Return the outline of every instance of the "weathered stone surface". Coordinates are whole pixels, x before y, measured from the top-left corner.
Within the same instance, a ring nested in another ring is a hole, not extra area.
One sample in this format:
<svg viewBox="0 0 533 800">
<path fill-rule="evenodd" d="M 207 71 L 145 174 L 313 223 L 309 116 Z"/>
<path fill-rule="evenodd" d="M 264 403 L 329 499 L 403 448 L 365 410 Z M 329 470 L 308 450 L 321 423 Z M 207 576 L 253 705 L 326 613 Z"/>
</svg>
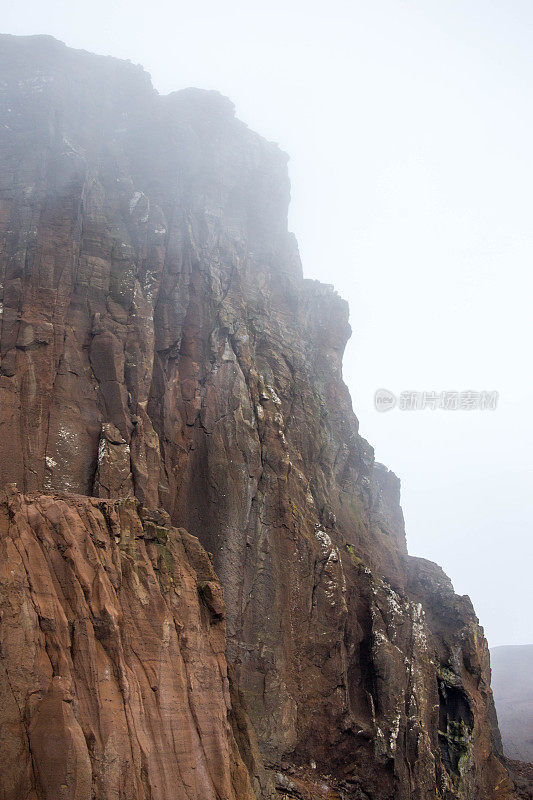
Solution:
<svg viewBox="0 0 533 800">
<path fill-rule="evenodd" d="M 516 786 L 516 795 L 519 800 L 533 800 L 533 765 L 531 762 L 525 763 L 520 761 L 516 761 L 508 758 L 504 758 L 505 765 Z"/>
<path fill-rule="evenodd" d="M 255 796 L 228 721 L 230 698 L 225 654 L 224 611 L 220 587 L 207 556 L 196 539 L 182 531 L 156 523 L 140 509 L 136 500 L 110 501 L 70 496 L 40 495 L 28 498 L 13 492 L 0 506 L 0 693 L 0 795 L 7 800 L 34 798 L 57 800 L 188 798 L 241 800 Z M 207 584 L 216 604 L 205 601 Z"/>
<path fill-rule="evenodd" d="M 196 535 L 210 553 L 225 593 L 227 653 L 235 678 L 232 725 L 259 797 L 269 792 L 260 759 L 266 761 L 281 796 L 413 800 L 510 800 L 513 788 L 500 762 L 486 644 L 468 599 L 456 597 L 447 578 L 435 565 L 407 556 L 397 477 L 374 461 L 373 449 L 361 438 L 342 374 L 342 355 L 350 331 L 347 306 L 330 287 L 303 278 L 296 243 L 286 227 L 289 190 L 285 155 L 236 120 L 231 103 L 214 92 L 187 90 L 160 98 L 140 67 L 71 50 L 49 38 L 0 38 L 0 280 L 3 308 L 0 342 L 0 485 L 14 481 L 23 491 L 70 492 L 107 498 L 134 494 L 147 508 L 164 508 L 174 524 Z M 90 769 L 71 716 L 61 725 L 81 780 L 86 786 Z M 223 610 L 215 576 L 201 584 L 201 601 L 217 625 Z M 136 636 L 144 665 L 144 629 Z M 153 746 L 159 733 L 156 727 L 148 736 Z"/>
</svg>

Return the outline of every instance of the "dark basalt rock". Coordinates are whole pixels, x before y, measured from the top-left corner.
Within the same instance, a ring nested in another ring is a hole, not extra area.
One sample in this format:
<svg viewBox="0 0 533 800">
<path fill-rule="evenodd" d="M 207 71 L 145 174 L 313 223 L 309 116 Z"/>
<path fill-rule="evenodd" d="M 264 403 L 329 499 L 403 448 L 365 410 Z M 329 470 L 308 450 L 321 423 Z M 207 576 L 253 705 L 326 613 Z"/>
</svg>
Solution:
<svg viewBox="0 0 533 800">
<path fill-rule="evenodd" d="M 360 435 L 342 373 L 342 354 L 350 331 L 347 306 L 329 286 L 303 279 L 297 246 L 287 227 L 289 192 L 286 155 L 235 119 L 232 104 L 217 93 L 190 89 L 161 98 L 140 67 L 70 49 L 48 37 L 0 37 L 0 483 L 40 497 L 20 502 L 2 529 L 3 608 L 0 634 L 12 701 L 0 711 L 0 726 L 8 748 L 0 779 L 4 800 L 57 797 L 193 798 L 271 796 L 317 798 L 510 800 L 515 789 L 501 763 L 486 643 L 468 598 L 458 597 L 439 567 L 407 555 L 397 477 L 375 461 L 372 449 Z M 168 661 L 167 682 L 160 683 L 161 626 L 171 613 L 176 636 L 195 662 L 188 685 L 176 690 Z M 118 522 L 108 544 L 107 511 L 119 496 L 163 514 L 163 525 L 145 511 L 125 533 Z M 113 678 L 115 713 L 104 726 L 105 705 L 96 701 L 94 659 L 107 662 Z M 190 750 L 169 735 L 184 736 L 183 706 L 195 722 L 198 749 Z M 185 530 L 175 573 L 176 545 L 158 537 L 170 518 L 173 527 Z M 105 592 L 91 610 L 96 578 L 85 567 L 97 558 Z M 121 650 L 121 620 L 126 620 L 128 647 L 140 657 L 133 667 Z M 61 742 L 59 762 L 52 761 L 45 742 L 51 729 Z M 77 663 L 71 637 L 82 625 L 87 642 Z M 230 704 L 221 638 L 224 628 L 234 705 Z M 70 531 L 64 542 L 55 528 L 58 505 Z M 75 603 L 69 600 L 74 569 L 84 574 Z M 36 591 L 51 605 L 44 615 L 31 607 Z M 132 691 L 129 670 L 150 689 L 140 695 Z M 122 593 L 119 566 L 127 570 L 130 589 Z M 195 785 L 188 776 L 192 751 L 197 762 Z M 193 536 L 212 554 L 213 574 L 200 547 Z M 22 535 L 31 558 L 13 543 Z M 215 672 L 201 675 L 204 655 Z M 25 648 L 15 645 L 27 623 Z"/>
</svg>

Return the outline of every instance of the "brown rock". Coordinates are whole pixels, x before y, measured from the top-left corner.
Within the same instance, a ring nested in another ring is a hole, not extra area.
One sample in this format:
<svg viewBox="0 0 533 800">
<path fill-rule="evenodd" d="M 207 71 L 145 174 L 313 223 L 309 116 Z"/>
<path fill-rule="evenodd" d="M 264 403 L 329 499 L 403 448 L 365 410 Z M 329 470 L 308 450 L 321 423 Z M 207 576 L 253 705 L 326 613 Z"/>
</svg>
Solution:
<svg viewBox="0 0 533 800">
<path fill-rule="evenodd" d="M 342 354 L 350 331 L 347 306 L 329 286 L 303 279 L 296 243 L 286 227 L 289 189 L 285 155 L 236 120 L 231 103 L 216 93 L 189 89 L 160 98 L 140 67 L 68 49 L 48 37 L 0 37 L 0 282 L 4 304 L 0 340 L 0 486 L 14 481 L 24 491 L 48 491 L 8 528 L 5 569 L 19 575 L 5 595 L 16 621 L 7 662 L 19 681 L 6 736 L 14 773 L 5 778 L 29 797 L 34 789 L 26 724 L 27 687 L 36 684 L 43 717 L 57 719 L 59 767 L 40 751 L 36 769 L 52 792 L 72 791 L 72 774 L 79 774 L 79 792 L 85 791 L 88 761 L 76 724 L 83 730 L 96 798 L 202 796 L 247 797 L 250 775 L 257 798 L 270 792 L 261 759 L 270 767 L 281 796 L 413 800 L 510 800 L 513 788 L 500 762 L 485 640 L 467 598 L 458 598 L 438 567 L 407 556 L 397 477 L 375 461 L 372 449 L 361 436 L 342 377 Z M 133 494 L 151 509 L 163 507 L 175 526 L 186 528 L 211 552 L 226 599 L 196 539 L 172 533 L 171 556 L 179 574 L 168 568 L 157 518 L 140 520 L 133 501 L 57 499 L 58 490 L 108 498 Z M 226 651 L 234 673 L 233 739 L 225 715 L 229 710 L 223 653 L 224 618 L 227 626 Z M 55 674 L 73 680 L 72 713 L 62 709 Z M 35 556 L 27 564 L 15 550 L 21 536 Z M 37 592 L 44 608 L 37 613 L 25 598 Z M 239 742 L 248 770 L 244 772 L 234 742 Z"/>
<path fill-rule="evenodd" d="M 0 794 L 7 800 L 33 798 L 89 800 L 93 797 L 150 798 L 254 798 L 249 778 L 227 720 L 230 704 L 227 670 L 224 654 L 224 612 L 221 588 L 199 543 L 182 530 L 159 526 L 155 539 L 145 533 L 136 500 L 106 501 L 45 495 L 28 498 L 14 494 L 1 505 L 0 633 L 2 670 L 0 680 L 3 703 L 0 712 Z M 201 562 L 201 578 L 195 568 Z"/>
<path fill-rule="evenodd" d="M 516 795 L 518 800 L 533 800 L 533 766 L 532 762 L 526 763 L 514 760 L 508 758 L 504 758 L 504 763 L 508 771 L 516 786 Z"/>
</svg>

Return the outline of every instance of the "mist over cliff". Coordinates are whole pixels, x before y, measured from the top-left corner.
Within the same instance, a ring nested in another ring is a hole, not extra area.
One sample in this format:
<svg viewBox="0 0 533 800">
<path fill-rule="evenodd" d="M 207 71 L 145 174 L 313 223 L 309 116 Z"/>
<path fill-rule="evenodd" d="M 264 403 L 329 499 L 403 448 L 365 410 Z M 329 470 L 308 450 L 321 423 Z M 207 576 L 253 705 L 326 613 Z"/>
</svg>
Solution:
<svg viewBox="0 0 533 800">
<path fill-rule="evenodd" d="M 487 643 L 468 597 L 459 597 L 438 565 L 407 555 L 398 479 L 374 458 L 372 447 L 361 437 L 342 373 L 342 356 L 350 331 L 347 305 L 330 286 L 303 278 L 297 245 L 287 228 L 289 189 L 286 155 L 236 120 L 232 103 L 217 93 L 191 89 L 160 97 L 141 67 L 67 48 L 47 36 L 0 38 L 0 486 L 5 490 L 0 510 L 0 601 L 2 766 L 0 784 L 4 800 L 136 798 L 318 798 L 512 800 L 515 788 L 500 760 L 501 746 L 492 697 Z"/>
</svg>

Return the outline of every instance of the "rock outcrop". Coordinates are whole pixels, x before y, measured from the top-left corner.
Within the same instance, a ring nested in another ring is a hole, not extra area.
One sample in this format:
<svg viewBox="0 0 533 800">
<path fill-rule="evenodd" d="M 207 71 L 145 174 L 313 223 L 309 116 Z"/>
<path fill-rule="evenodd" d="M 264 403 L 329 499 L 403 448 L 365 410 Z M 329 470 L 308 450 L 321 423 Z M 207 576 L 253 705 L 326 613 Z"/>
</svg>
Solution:
<svg viewBox="0 0 533 800">
<path fill-rule="evenodd" d="M 3 798 L 79 797 L 91 786 L 95 797 L 266 797 L 275 789 L 280 797 L 398 800 L 511 800 L 514 788 L 503 766 L 492 697 L 487 646 L 468 598 L 458 596 L 438 566 L 407 556 L 397 477 L 375 461 L 372 449 L 361 436 L 342 377 L 342 354 L 350 332 L 347 306 L 330 287 L 303 278 L 295 239 L 287 230 L 289 187 L 285 154 L 235 119 L 232 103 L 214 92 L 187 90 L 160 97 L 140 67 L 70 49 L 47 37 L 0 38 L 0 485 L 14 484 L 34 499 L 16 501 L 20 524 L 10 517 L 3 560 L 5 601 L 15 621 L 30 613 L 25 648 L 2 653 L 8 675 L 19 676 L 5 734 L 17 765 L 0 776 Z M 164 515 L 172 563 L 167 565 L 164 544 L 141 533 Z M 224 614 L 233 703 L 228 698 L 222 640 Z M 208 550 L 225 595 L 224 612 L 217 581 L 193 536 Z M 50 762 L 46 732 L 58 737 L 59 765 Z M 17 547 L 18 536 L 35 555 L 24 563 Z M 31 671 L 36 670 L 36 694 L 29 690 Z M 10 795 L 16 777 L 25 790 Z"/>
<path fill-rule="evenodd" d="M 518 800 L 533 800 L 533 763 L 513 760 L 505 757 L 503 760 L 510 776 L 515 783 L 516 791 L 516 796 Z"/>
<path fill-rule="evenodd" d="M 28 498 L 12 491 L 0 505 L 1 722 L 0 731 L 1 796 L 7 800 L 42 798 L 64 800 L 171 798 L 253 800 L 252 780 L 242 760 L 229 722 L 230 692 L 225 654 L 225 615 L 222 591 L 207 555 L 196 538 L 171 527 L 164 511 L 148 512 L 133 498 L 115 501 L 60 495 L 38 495 Z"/>
</svg>

